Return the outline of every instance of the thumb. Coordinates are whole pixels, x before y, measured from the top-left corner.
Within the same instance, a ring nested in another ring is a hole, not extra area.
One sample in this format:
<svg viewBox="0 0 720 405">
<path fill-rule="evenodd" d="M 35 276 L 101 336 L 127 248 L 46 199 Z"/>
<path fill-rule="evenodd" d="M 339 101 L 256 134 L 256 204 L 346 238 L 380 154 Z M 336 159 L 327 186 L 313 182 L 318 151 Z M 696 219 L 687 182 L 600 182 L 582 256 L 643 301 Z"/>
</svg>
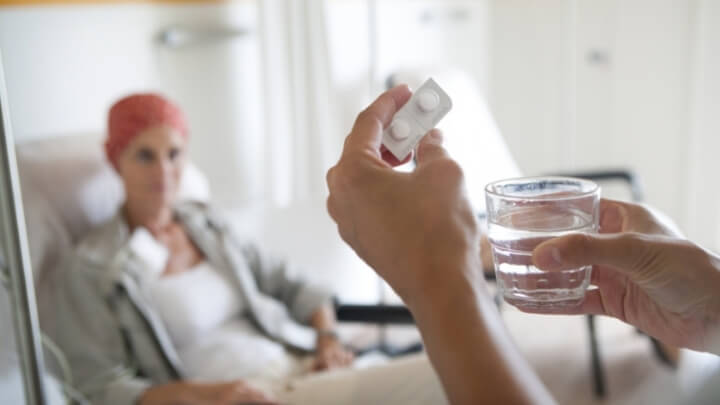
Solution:
<svg viewBox="0 0 720 405">
<path fill-rule="evenodd" d="M 419 166 L 426 164 L 431 161 L 442 158 L 448 158 L 447 152 L 443 146 L 443 134 L 439 129 L 435 128 L 428 132 L 421 140 L 417 149 L 417 162 Z"/>
<path fill-rule="evenodd" d="M 546 241 L 536 247 L 532 258 L 533 262 L 538 268 L 548 271 L 554 271 L 566 270 L 591 265 L 602 265 L 609 266 L 626 275 L 635 281 L 641 281 L 643 277 L 654 273 L 658 264 L 658 258 L 663 248 L 662 244 L 645 235 L 633 233 L 622 233 L 609 235 L 572 234 Z"/>
</svg>

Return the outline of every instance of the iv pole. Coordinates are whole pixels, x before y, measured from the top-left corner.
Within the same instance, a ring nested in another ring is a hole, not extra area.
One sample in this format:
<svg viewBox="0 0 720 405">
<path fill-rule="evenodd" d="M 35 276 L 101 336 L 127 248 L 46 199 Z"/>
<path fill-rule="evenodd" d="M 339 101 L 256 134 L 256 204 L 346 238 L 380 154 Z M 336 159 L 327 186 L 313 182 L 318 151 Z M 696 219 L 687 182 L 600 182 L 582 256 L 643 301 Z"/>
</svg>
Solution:
<svg viewBox="0 0 720 405">
<path fill-rule="evenodd" d="M 9 273 L 9 291 L 12 303 L 14 326 L 24 383 L 25 403 L 31 405 L 46 405 L 46 396 L 42 378 L 44 367 L 33 280 L 18 173 L 16 163 L 14 141 L 11 131 L 1 53 L 0 55 L 0 206 L 1 242 L 3 250 L 6 267 L 0 262 L 0 271 Z"/>
</svg>

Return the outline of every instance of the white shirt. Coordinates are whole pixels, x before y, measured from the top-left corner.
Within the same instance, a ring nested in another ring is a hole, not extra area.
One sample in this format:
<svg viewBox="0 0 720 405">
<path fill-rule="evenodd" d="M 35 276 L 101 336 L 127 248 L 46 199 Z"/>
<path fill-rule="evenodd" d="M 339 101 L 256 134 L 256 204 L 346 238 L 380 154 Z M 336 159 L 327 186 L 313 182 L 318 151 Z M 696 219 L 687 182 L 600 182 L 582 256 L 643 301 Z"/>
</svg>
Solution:
<svg viewBox="0 0 720 405">
<path fill-rule="evenodd" d="M 189 378 L 204 381 L 225 381 L 237 379 L 283 379 L 300 372 L 302 367 L 300 359 L 288 352 L 282 344 L 273 340 L 259 330 L 247 316 L 243 300 L 227 279 L 204 261 L 188 271 L 176 275 L 162 276 L 149 284 L 149 294 L 174 343 Z"/>
</svg>

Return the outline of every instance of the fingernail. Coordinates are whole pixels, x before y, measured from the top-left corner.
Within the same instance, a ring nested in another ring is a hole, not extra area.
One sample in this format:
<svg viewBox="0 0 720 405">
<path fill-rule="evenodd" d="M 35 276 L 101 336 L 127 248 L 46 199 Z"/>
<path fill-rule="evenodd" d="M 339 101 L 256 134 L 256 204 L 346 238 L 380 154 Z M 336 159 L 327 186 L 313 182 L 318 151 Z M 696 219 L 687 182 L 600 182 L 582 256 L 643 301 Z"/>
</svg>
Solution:
<svg viewBox="0 0 720 405">
<path fill-rule="evenodd" d="M 428 135 L 429 135 L 430 140 L 437 144 L 442 144 L 444 138 L 441 130 L 437 129 L 434 129 L 430 131 Z"/>
<path fill-rule="evenodd" d="M 534 262 L 536 266 L 542 269 L 551 269 L 556 268 L 562 265 L 562 260 L 561 255 L 559 249 L 555 246 L 551 244 L 544 244 L 538 247 L 533 255 Z"/>
<path fill-rule="evenodd" d="M 621 231 L 623 218 L 619 206 L 615 205 L 611 205 L 603 211 L 601 215 L 600 226 L 601 229 L 606 232 L 617 232 Z"/>
<path fill-rule="evenodd" d="M 401 88 L 407 88 L 408 91 L 412 92 L 413 90 L 408 84 L 404 83 L 401 83 L 396 85 L 391 89 L 393 90 Z"/>
</svg>

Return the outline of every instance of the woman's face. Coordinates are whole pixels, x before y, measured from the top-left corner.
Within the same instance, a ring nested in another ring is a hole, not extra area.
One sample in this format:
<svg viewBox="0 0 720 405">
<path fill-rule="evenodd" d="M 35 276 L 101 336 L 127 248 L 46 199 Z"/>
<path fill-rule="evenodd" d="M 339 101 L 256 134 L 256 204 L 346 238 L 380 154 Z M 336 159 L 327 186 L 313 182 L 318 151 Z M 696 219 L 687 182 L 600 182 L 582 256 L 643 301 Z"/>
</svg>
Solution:
<svg viewBox="0 0 720 405">
<path fill-rule="evenodd" d="M 148 128 L 134 137 L 119 157 L 117 164 L 118 172 L 124 184 L 127 202 L 131 204 L 140 204 L 149 210 L 157 210 L 172 206 L 176 198 L 184 165 L 187 140 L 176 129 L 162 125 Z"/>
</svg>

